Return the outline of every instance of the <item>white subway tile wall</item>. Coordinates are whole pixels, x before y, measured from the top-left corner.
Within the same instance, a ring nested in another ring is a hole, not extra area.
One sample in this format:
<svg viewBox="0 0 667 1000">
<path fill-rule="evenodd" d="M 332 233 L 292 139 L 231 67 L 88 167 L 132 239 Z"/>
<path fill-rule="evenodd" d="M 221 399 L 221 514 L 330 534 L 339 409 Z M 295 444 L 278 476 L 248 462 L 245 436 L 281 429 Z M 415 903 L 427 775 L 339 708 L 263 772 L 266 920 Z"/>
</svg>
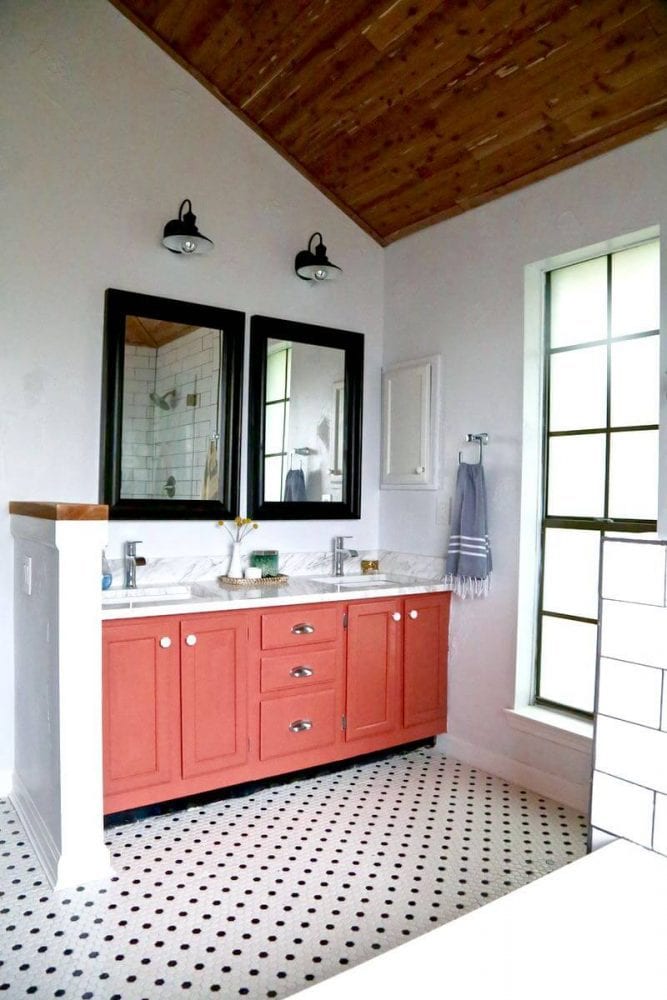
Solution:
<svg viewBox="0 0 667 1000">
<path fill-rule="evenodd" d="M 598 711 L 604 715 L 659 729 L 661 724 L 661 715 L 660 711 L 663 677 L 663 670 L 604 657 L 600 659 Z"/>
<path fill-rule="evenodd" d="M 654 794 L 648 789 L 599 772 L 593 793 L 593 809 L 596 815 L 596 821 L 599 826 L 608 830 L 614 830 L 616 834 L 646 847 L 651 847 L 653 820 Z"/>
<path fill-rule="evenodd" d="M 666 543 L 657 541 L 632 541 L 606 539 L 603 548 L 602 605 L 597 709 L 596 713 L 591 814 L 591 844 L 594 849 L 609 841 L 609 837 L 622 837 L 667 855 L 667 660 L 667 603 L 665 589 Z"/>
<path fill-rule="evenodd" d="M 218 374 L 222 335 L 218 330 L 198 329 L 157 349 L 127 344 L 125 355 L 125 379 L 123 423 L 123 467 L 122 496 L 135 499 L 164 498 L 198 499 L 202 496 L 204 471 L 209 445 L 214 440 L 218 426 Z M 168 394 L 169 409 L 165 410 L 151 402 L 149 395 L 154 392 L 161 398 Z"/>
<path fill-rule="evenodd" d="M 665 605 L 665 547 L 658 544 L 635 544 L 628 542 L 610 542 L 606 544 L 604 558 L 602 591 L 605 598 L 617 601 L 628 601 L 634 604 Z"/>
<path fill-rule="evenodd" d="M 656 794 L 654 826 L 653 841 L 653 848 L 658 852 L 667 855 L 667 796 L 659 793 Z"/>
</svg>

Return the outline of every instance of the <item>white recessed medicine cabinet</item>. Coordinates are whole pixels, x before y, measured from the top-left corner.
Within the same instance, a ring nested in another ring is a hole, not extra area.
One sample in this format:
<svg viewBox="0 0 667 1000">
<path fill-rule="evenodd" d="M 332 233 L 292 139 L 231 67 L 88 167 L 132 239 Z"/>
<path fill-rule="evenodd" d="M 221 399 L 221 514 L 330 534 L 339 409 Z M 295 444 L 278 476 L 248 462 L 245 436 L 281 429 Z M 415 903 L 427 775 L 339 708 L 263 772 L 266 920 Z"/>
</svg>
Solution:
<svg viewBox="0 0 667 1000">
<path fill-rule="evenodd" d="M 435 355 L 411 361 L 398 363 L 383 369 L 382 378 L 382 446 L 381 487 L 403 489 L 438 489 L 437 478 L 440 380 L 440 355 Z"/>
</svg>

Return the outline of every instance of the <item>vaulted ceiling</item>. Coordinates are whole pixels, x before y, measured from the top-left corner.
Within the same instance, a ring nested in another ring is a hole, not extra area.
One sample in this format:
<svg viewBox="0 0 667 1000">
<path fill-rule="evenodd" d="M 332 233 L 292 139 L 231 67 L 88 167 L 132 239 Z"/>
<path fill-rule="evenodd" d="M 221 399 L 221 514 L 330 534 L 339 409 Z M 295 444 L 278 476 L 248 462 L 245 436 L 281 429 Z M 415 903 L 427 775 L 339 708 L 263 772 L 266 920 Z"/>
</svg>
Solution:
<svg viewBox="0 0 667 1000">
<path fill-rule="evenodd" d="M 631 140 L 667 124 L 667 3 L 662 0 L 423 0 L 111 0 L 128 17 L 293 164 L 382 245 L 471 208 Z"/>
</svg>

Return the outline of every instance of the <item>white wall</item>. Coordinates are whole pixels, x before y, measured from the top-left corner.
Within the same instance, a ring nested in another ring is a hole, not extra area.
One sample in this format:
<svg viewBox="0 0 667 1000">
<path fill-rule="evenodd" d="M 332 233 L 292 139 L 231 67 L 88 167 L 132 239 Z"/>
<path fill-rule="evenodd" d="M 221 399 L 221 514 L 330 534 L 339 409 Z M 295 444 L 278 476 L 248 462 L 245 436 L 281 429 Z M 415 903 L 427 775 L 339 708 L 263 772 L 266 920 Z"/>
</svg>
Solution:
<svg viewBox="0 0 667 1000">
<path fill-rule="evenodd" d="M 436 524 L 436 504 L 452 495 L 458 453 L 468 432 L 488 431 L 490 440 L 485 456 L 494 569 L 489 600 L 454 602 L 451 639 L 449 728 L 452 746 L 475 747 L 489 764 L 489 753 L 530 765 L 581 784 L 589 778 L 590 756 L 509 728 L 503 710 L 514 702 L 522 425 L 524 268 L 527 264 L 656 224 L 662 224 L 663 276 L 667 255 L 667 131 L 662 131 L 390 246 L 385 253 L 385 364 L 441 352 L 443 357 L 442 491 L 438 493 L 382 491 L 380 506 L 380 547 L 433 555 L 444 553 L 449 527 Z"/>
<path fill-rule="evenodd" d="M 0 666 L 0 783 L 12 765 L 13 697 L 10 536 L 7 504 L 10 499 L 97 501 L 104 290 L 114 287 L 360 331 L 366 334 L 366 368 L 364 446 L 370 456 L 378 453 L 379 390 L 382 308 L 382 251 L 322 195 L 110 5 L 89 0 L 5 0 L 0 15 L 0 81 L 6 118 L 3 128 L 1 276 L 5 315 L 2 334 L 3 380 L 0 413 L 0 641 L 4 653 Z M 145 556 L 226 552 L 225 534 L 210 523 L 131 524 L 115 522 L 111 528 L 110 556 L 118 555 L 123 538 L 142 538 Z M 201 230 L 217 244 L 211 256 L 190 259 L 170 254 L 158 245 L 163 226 L 189 196 Z M 322 549 L 351 522 L 274 523 L 260 527 L 262 547 Z M 293 275 L 293 259 L 314 230 L 322 230 L 333 259 L 344 268 L 343 280 L 315 288 Z M 360 549 L 377 545 L 377 473 L 372 460 L 363 465 L 363 518 L 351 526 Z"/>
</svg>

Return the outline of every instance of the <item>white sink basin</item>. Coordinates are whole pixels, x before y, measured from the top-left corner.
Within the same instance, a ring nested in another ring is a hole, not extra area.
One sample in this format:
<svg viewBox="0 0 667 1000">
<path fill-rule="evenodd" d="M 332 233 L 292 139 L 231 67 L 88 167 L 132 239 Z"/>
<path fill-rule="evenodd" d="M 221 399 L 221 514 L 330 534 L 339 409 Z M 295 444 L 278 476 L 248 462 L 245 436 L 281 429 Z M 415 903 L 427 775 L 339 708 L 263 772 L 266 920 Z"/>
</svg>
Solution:
<svg viewBox="0 0 667 1000">
<path fill-rule="evenodd" d="M 374 574 L 362 574 L 342 576 L 331 576 L 313 577 L 313 581 L 340 587 L 352 589 L 370 589 L 378 587 L 397 585 L 400 583 L 396 578 L 380 573 Z"/>
<path fill-rule="evenodd" d="M 175 601 L 182 600 L 190 596 L 191 592 L 189 585 L 175 585 L 150 586 L 131 588 L 110 589 L 102 592 L 102 604 L 155 602 L 153 601 Z"/>
</svg>

